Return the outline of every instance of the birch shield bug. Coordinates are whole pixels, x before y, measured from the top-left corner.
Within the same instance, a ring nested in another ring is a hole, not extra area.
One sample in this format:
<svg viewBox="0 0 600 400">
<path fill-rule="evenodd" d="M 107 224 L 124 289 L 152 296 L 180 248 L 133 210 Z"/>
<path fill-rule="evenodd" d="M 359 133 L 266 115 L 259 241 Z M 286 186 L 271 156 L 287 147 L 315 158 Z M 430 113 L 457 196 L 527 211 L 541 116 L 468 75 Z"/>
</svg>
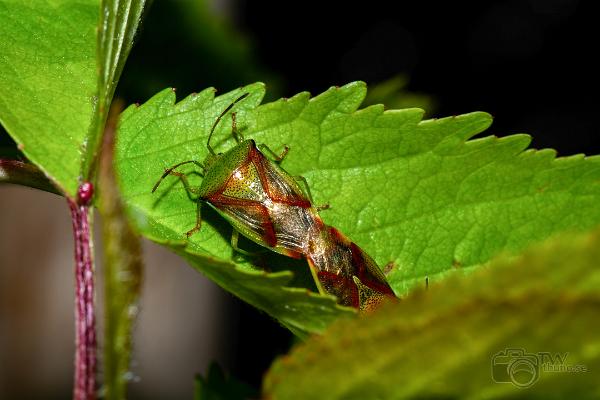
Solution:
<svg viewBox="0 0 600 400">
<path fill-rule="evenodd" d="M 278 253 L 295 258 L 306 258 L 319 292 L 335 295 L 340 304 L 366 310 L 374 308 L 386 298 L 395 297 L 382 272 L 371 258 L 336 229 L 323 223 L 312 200 L 307 182 L 304 178 L 290 176 L 279 164 L 288 152 L 287 146 L 281 155 L 277 155 L 265 145 L 257 146 L 253 139 L 245 140 L 237 129 L 235 113 L 231 113 L 232 123 L 232 135 L 238 144 L 224 153 L 216 153 L 210 143 L 215 129 L 224 116 L 239 102 L 249 95 L 244 94 L 231 103 L 217 118 L 213 124 L 207 140 L 208 157 L 202 163 L 195 160 L 184 161 L 167 168 L 153 188 L 153 193 L 167 176 L 172 175 L 180 179 L 188 193 L 197 196 L 197 214 L 195 226 L 185 234 L 189 237 L 201 229 L 201 203 L 206 203 L 230 223 L 234 227 L 231 243 L 235 250 L 248 255 L 237 247 L 238 232 L 260 245 Z M 200 187 L 192 187 L 186 175 L 175 170 L 179 167 L 191 163 L 201 168 L 203 180 Z M 274 160 L 268 159 L 260 149 L 272 155 Z"/>
<path fill-rule="evenodd" d="M 249 95 L 245 93 L 227 107 L 214 122 L 207 141 L 207 147 L 209 154 L 203 163 L 193 160 L 184 161 L 167 168 L 152 190 L 154 193 L 163 179 L 170 175 L 179 177 L 187 191 L 198 198 L 196 225 L 186 233 L 187 238 L 201 229 L 201 204 L 205 203 L 212 207 L 234 227 L 232 242 L 233 247 L 242 252 L 236 245 L 238 232 L 260 245 L 282 254 L 295 258 L 301 258 L 300 244 L 295 240 L 297 236 L 294 232 L 285 233 L 294 224 L 286 223 L 284 215 L 287 206 L 303 209 L 312 209 L 311 202 L 296 180 L 279 167 L 277 163 L 268 159 L 258 148 L 254 140 L 244 140 L 243 136 L 237 131 L 234 114 L 232 114 L 232 133 L 238 144 L 226 152 L 217 154 L 210 144 L 215 129 L 220 121 L 237 103 Z M 190 186 L 186 175 L 175 171 L 179 166 L 192 163 L 201 168 L 203 179 L 199 188 Z M 276 161 L 284 158 L 287 149 L 279 157 L 265 146 L 260 146 L 275 157 Z"/>
</svg>

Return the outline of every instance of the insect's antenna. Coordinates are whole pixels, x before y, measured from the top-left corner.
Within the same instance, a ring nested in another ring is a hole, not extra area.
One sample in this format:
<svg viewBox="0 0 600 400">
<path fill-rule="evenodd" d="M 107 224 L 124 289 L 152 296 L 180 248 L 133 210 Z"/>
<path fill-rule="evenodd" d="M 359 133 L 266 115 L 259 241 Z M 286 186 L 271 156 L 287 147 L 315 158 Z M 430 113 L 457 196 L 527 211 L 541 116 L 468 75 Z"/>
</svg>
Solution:
<svg viewBox="0 0 600 400">
<path fill-rule="evenodd" d="M 172 173 L 172 171 L 179 167 L 179 166 L 191 163 L 193 163 L 199 166 L 203 169 L 204 169 L 201 164 L 197 161 L 193 160 L 191 160 L 187 161 L 181 162 L 165 170 L 161 177 L 159 179 L 154 186 L 152 190 L 152 193 L 154 193 L 165 178 Z"/>
<path fill-rule="evenodd" d="M 232 102 L 219 116 L 215 121 L 210 131 L 207 143 L 207 147 L 209 151 L 212 155 L 216 154 L 210 145 L 210 141 L 216 127 L 224 115 L 232 109 L 235 104 L 247 97 L 251 93 L 246 93 L 241 96 Z"/>
</svg>

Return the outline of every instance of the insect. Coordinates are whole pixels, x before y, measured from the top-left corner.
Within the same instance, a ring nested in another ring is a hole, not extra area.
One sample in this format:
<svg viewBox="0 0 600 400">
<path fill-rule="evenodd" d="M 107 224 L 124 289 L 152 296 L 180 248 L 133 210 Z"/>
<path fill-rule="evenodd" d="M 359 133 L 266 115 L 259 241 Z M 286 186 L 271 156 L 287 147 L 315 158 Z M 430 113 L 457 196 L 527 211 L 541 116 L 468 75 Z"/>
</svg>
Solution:
<svg viewBox="0 0 600 400">
<path fill-rule="evenodd" d="M 318 214 L 318 207 L 314 207 L 308 184 L 304 178 L 291 176 L 279 164 L 287 153 L 288 147 L 279 156 L 265 145 L 257 146 L 253 139 L 245 140 L 241 133 L 237 131 L 235 113 L 232 113 L 232 133 L 237 145 L 226 152 L 217 154 L 209 143 L 219 122 L 236 104 L 249 95 L 244 94 L 231 103 L 218 117 L 213 124 L 207 142 L 208 156 L 202 163 L 195 160 L 184 161 L 167 168 L 153 188 L 152 193 L 169 174 L 178 177 L 190 194 L 197 196 L 196 225 L 185 234 L 189 237 L 201 229 L 201 209 L 203 202 L 215 210 L 233 226 L 232 245 L 239 252 L 249 254 L 237 247 L 239 233 L 258 244 L 281 254 L 295 258 L 306 258 L 319 291 L 335 295 L 340 304 L 366 310 L 374 308 L 386 298 L 395 298 L 383 274 L 372 258 L 335 228 L 325 225 Z M 203 180 L 200 187 L 192 187 L 185 174 L 175 170 L 179 167 L 191 163 L 202 169 Z M 268 159 L 261 150 L 273 156 L 274 160 Z"/>
</svg>

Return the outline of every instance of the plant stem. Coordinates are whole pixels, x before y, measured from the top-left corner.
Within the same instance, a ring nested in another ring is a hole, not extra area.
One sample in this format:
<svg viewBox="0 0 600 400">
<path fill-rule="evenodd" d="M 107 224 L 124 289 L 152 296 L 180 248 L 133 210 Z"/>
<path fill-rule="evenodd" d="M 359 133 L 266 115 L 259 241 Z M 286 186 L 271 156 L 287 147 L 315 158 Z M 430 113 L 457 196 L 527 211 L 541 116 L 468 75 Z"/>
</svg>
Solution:
<svg viewBox="0 0 600 400">
<path fill-rule="evenodd" d="M 75 246 L 75 279 L 76 283 L 75 302 L 76 344 L 74 385 L 73 400 L 95 400 L 95 378 L 97 361 L 96 356 L 96 342 L 94 296 L 94 281 L 93 260 L 90 227 L 90 209 L 88 205 L 91 197 L 89 184 L 84 183 L 79 190 L 79 198 L 77 203 L 68 197 L 68 202 L 71 212 Z"/>
<path fill-rule="evenodd" d="M 140 237 L 134 231 L 127 220 L 114 173 L 113 160 L 115 133 L 119 115 L 123 108 L 123 102 L 116 99 L 112 104 L 103 136 L 103 144 L 100 155 L 99 163 L 97 207 L 102 218 L 102 241 L 104 248 L 105 317 L 103 372 L 103 395 L 106 400 L 125 400 L 127 396 L 127 385 L 130 379 L 129 367 L 132 349 L 132 330 L 137 313 L 143 272 Z"/>
</svg>

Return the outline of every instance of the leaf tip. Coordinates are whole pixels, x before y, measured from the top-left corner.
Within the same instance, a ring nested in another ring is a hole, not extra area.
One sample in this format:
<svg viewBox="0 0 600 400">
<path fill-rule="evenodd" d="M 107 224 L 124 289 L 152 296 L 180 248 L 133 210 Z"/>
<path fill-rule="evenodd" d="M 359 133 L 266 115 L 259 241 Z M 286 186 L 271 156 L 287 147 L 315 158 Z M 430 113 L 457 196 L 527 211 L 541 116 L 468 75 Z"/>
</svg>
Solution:
<svg viewBox="0 0 600 400">
<path fill-rule="evenodd" d="M 368 85 L 363 81 L 358 80 L 360 81 L 354 81 L 349 83 L 342 86 L 341 89 L 362 89 L 366 90 Z"/>
</svg>

